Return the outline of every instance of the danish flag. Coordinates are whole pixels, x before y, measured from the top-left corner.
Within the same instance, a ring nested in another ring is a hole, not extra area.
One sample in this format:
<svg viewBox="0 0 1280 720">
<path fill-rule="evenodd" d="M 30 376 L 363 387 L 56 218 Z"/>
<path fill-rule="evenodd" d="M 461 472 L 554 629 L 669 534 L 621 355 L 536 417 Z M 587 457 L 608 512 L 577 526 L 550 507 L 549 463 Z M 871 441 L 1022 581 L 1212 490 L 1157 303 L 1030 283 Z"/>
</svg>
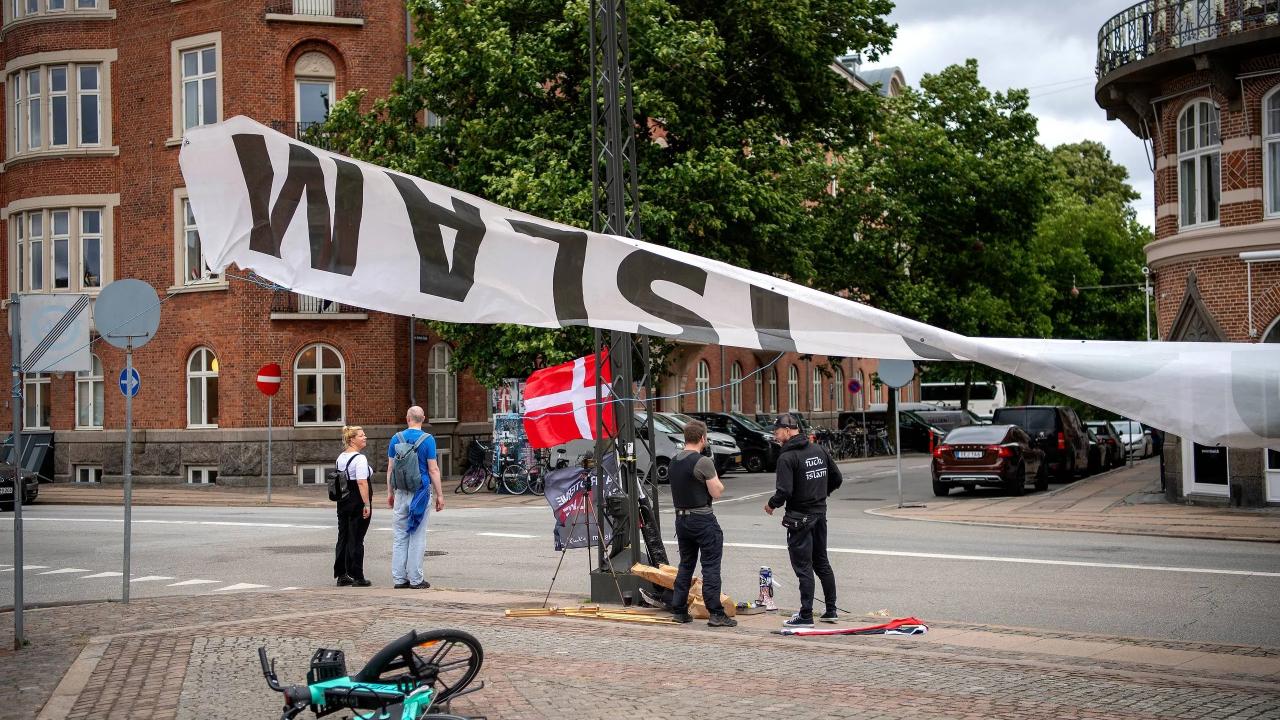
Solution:
<svg viewBox="0 0 1280 720">
<path fill-rule="evenodd" d="M 575 439 L 595 439 L 596 416 L 599 406 L 596 401 L 596 357 L 593 355 L 534 372 L 527 380 L 523 392 L 524 414 L 523 420 L 525 431 L 531 445 L 536 448 L 550 447 Z M 606 352 L 600 355 L 601 369 L 601 402 L 604 409 L 600 412 L 605 434 L 617 434 L 611 400 L 611 372 Z"/>
</svg>

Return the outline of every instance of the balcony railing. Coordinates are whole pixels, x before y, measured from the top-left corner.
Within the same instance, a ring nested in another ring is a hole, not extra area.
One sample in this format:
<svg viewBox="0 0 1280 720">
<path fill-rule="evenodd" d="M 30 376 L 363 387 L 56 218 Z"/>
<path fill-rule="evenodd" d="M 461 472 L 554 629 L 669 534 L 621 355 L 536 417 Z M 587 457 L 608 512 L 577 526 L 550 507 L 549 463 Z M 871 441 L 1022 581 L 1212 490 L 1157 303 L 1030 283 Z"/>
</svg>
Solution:
<svg viewBox="0 0 1280 720">
<path fill-rule="evenodd" d="M 364 19 L 363 0 L 268 0 L 265 12 L 269 14 L 294 15 L 324 17 L 351 18 Z"/>
<path fill-rule="evenodd" d="M 364 309 L 342 304 L 325 299 L 288 291 L 278 291 L 273 294 L 271 312 L 275 314 L 290 314 L 313 315 L 321 316 L 335 314 L 364 313 Z"/>
<path fill-rule="evenodd" d="M 1113 16 L 1099 29 L 1096 74 L 1100 78 L 1125 65 L 1164 51 L 1234 34 L 1280 24 L 1280 0 L 1145 0 Z"/>
<path fill-rule="evenodd" d="M 290 137 L 322 149 L 331 151 L 338 152 L 330 135 L 323 130 L 324 123 L 318 122 L 305 122 L 274 120 L 270 124 L 273 129 Z"/>
</svg>

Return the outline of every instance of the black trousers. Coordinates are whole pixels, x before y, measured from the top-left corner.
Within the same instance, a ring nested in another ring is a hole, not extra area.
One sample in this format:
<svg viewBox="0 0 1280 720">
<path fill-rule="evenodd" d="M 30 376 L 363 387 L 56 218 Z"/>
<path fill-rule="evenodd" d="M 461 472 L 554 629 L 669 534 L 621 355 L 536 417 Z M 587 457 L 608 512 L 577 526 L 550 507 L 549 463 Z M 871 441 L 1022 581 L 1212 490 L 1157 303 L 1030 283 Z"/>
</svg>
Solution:
<svg viewBox="0 0 1280 720">
<path fill-rule="evenodd" d="M 821 582 L 827 611 L 833 613 L 836 609 L 836 586 L 834 573 L 827 556 L 827 523 L 825 514 L 811 515 L 812 519 L 807 528 L 800 530 L 788 530 L 787 535 L 788 552 L 793 569 L 798 578 L 801 601 L 800 614 L 805 617 L 812 617 L 815 588 L 814 574 L 816 573 Z"/>
<path fill-rule="evenodd" d="M 355 580 L 365 579 L 363 568 L 364 552 L 364 539 L 371 520 L 362 517 L 363 509 L 361 504 L 357 503 L 352 505 L 340 506 L 337 513 L 338 523 L 338 536 L 335 549 L 334 578 L 347 576 Z"/>
<path fill-rule="evenodd" d="M 720 600 L 721 588 L 721 565 L 723 545 L 723 534 L 714 513 L 678 515 L 676 519 L 676 534 L 680 555 L 680 561 L 677 576 L 674 584 L 672 604 L 675 613 L 687 612 L 688 596 L 695 567 L 701 557 L 704 602 L 711 615 L 724 614 L 724 608 Z"/>
</svg>

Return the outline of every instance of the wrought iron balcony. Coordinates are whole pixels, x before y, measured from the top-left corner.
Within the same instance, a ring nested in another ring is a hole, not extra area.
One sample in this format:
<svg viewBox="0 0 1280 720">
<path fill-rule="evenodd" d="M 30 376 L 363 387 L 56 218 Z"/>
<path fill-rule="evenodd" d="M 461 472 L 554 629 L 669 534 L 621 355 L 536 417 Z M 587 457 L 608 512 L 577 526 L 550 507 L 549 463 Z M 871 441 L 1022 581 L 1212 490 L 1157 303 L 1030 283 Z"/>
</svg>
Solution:
<svg viewBox="0 0 1280 720">
<path fill-rule="evenodd" d="M 267 0 L 266 9 L 267 14 L 307 16 L 315 17 L 364 19 L 363 0 Z"/>
<path fill-rule="evenodd" d="M 1113 16 L 1099 29 L 1096 74 L 1100 79 L 1119 68 L 1165 51 L 1268 27 L 1280 25 L 1280 0 L 1144 0 Z"/>
<path fill-rule="evenodd" d="M 271 311 L 273 316 L 281 315 L 291 318 L 295 316 L 314 316 L 318 319 L 324 319 L 329 316 L 335 319 L 352 319 L 351 315 L 367 316 L 364 309 L 339 303 L 329 300 L 289 291 L 277 291 L 273 293 Z M 334 316 L 344 316 L 339 318 Z"/>
<path fill-rule="evenodd" d="M 331 137 L 323 129 L 324 122 L 305 122 L 274 120 L 270 122 L 271 128 L 290 137 L 322 149 L 337 152 Z"/>
</svg>

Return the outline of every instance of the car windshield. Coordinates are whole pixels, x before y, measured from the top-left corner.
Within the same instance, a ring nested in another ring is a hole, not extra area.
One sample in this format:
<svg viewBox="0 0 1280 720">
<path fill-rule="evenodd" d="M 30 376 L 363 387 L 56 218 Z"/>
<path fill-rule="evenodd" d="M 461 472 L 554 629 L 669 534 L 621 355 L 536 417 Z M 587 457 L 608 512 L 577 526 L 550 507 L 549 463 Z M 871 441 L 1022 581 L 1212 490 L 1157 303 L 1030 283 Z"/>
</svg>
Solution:
<svg viewBox="0 0 1280 720">
<path fill-rule="evenodd" d="M 763 427 L 750 418 L 739 413 L 731 413 L 732 417 L 733 417 L 749 429 L 760 431 L 766 431 Z"/>
<path fill-rule="evenodd" d="M 948 433 L 944 439 L 944 443 L 974 443 L 991 444 L 1003 442 L 1008 430 L 1008 426 L 972 425 L 957 428 Z"/>
<path fill-rule="evenodd" d="M 660 431 L 671 433 L 678 433 L 682 431 L 682 428 L 678 426 L 670 419 L 661 415 L 654 414 L 652 417 L 655 428 Z M 642 423 L 646 420 L 643 415 L 637 415 L 637 422 Z"/>
<path fill-rule="evenodd" d="M 1034 435 L 1041 432 L 1053 432 L 1057 430 L 1056 413 L 1055 409 L 1048 407 L 1031 408 L 1003 408 L 996 410 L 994 418 L 998 423 L 1006 423 L 1018 425 L 1028 432 Z"/>
<path fill-rule="evenodd" d="M 696 419 L 692 417 L 681 413 L 664 413 L 663 417 L 682 428 L 690 422 Z"/>
<path fill-rule="evenodd" d="M 1134 421 L 1123 420 L 1119 421 L 1113 421 L 1113 424 L 1118 432 L 1124 434 L 1131 434 L 1135 435 L 1143 432 L 1141 425 Z"/>
<path fill-rule="evenodd" d="M 1097 433 L 1110 435 L 1110 432 L 1107 428 L 1107 423 L 1104 421 L 1090 421 L 1085 424 Z"/>
</svg>

